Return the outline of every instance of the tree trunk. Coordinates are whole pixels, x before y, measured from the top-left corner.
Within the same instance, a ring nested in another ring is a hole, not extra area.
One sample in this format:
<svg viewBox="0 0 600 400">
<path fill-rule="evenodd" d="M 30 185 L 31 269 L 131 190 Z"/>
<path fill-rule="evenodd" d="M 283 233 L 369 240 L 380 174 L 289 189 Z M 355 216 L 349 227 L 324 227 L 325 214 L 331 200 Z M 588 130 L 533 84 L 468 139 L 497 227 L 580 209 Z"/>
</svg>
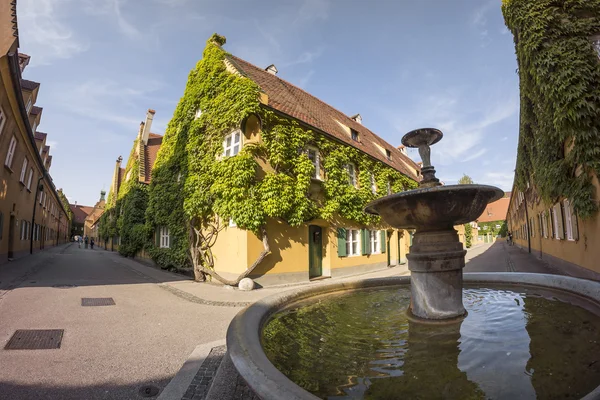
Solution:
<svg viewBox="0 0 600 400">
<path fill-rule="evenodd" d="M 214 269 L 214 260 L 211 249 L 214 244 L 220 228 L 211 225 L 206 236 L 198 229 L 191 225 L 190 230 L 190 247 L 191 259 L 194 270 L 195 281 L 205 281 L 207 275 L 211 276 L 223 284 L 231 286 L 237 286 L 241 280 L 251 274 L 270 252 L 267 233 L 264 226 L 261 230 L 263 250 L 251 266 L 250 266 L 234 280 L 227 279 L 219 275 Z"/>
</svg>

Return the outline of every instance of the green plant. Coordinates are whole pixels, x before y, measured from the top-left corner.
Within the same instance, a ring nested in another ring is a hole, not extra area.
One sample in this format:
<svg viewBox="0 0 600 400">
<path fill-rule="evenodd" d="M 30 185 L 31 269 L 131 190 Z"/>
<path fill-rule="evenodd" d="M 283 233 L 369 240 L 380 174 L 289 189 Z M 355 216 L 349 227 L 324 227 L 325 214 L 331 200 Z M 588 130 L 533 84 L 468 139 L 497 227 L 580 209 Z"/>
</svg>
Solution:
<svg viewBox="0 0 600 400">
<path fill-rule="evenodd" d="M 519 70 L 521 106 L 520 127 L 515 184 L 519 190 L 524 191 L 533 183 L 544 201 L 550 203 L 566 196 L 582 218 L 589 218 L 597 212 L 597 206 L 592 178 L 598 175 L 600 167 L 600 62 L 589 37 L 600 33 L 600 0 L 503 0 L 502 9 L 507 27 L 513 32 Z"/>
<path fill-rule="evenodd" d="M 465 237 L 465 244 L 466 248 L 470 248 L 472 245 L 472 237 L 473 239 L 472 230 L 472 225 L 471 227 L 470 223 L 466 223 L 465 225 L 464 223 Z"/>
</svg>

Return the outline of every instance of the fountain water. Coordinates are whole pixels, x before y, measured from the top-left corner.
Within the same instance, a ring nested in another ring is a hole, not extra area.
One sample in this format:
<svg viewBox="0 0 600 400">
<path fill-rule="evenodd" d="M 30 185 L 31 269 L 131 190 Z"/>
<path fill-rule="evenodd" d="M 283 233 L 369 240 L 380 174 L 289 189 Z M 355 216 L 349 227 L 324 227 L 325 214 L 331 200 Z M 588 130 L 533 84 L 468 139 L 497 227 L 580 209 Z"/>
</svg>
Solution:
<svg viewBox="0 0 600 400">
<path fill-rule="evenodd" d="M 489 399 L 502 398 L 582 398 L 589 400 L 600 398 L 600 318 L 600 282 L 553 275 L 516 273 L 493 273 L 463 274 L 465 252 L 453 227 L 475 220 L 490 202 L 504 196 L 499 188 L 482 185 L 441 185 L 430 162 L 430 147 L 443 137 L 439 130 L 426 128 L 410 132 L 401 140 L 405 146 L 418 148 L 423 161 L 422 180 L 418 189 L 389 195 L 370 203 L 364 211 L 379 215 L 391 227 L 417 230 L 408 257 L 411 276 L 356 280 L 296 289 L 260 300 L 239 313 L 230 324 L 227 335 L 228 352 L 238 372 L 261 399 L 314 399 L 331 397 L 380 399 L 401 398 Z"/>
</svg>

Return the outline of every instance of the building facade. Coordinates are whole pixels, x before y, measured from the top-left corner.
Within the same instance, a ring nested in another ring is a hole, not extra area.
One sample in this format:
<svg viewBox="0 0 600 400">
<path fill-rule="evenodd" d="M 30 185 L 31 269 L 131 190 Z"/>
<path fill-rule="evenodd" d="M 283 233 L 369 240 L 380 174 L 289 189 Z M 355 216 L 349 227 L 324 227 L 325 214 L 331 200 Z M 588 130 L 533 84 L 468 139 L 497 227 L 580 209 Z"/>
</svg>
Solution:
<svg viewBox="0 0 600 400">
<path fill-rule="evenodd" d="M 46 134 L 36 131 L 41 121 L 42 108 L 35 106 L 40 84 L 23 79 L 21 75 L 31 58 L 18 52 L 18 36 L 15 2 L 3 2 L 0 6 L 0 160 L 3 165 L 0 171 L 0 263 L 68 241 L 70 231 L 70 214 L 65 208 L 61 196 L 55 187 L 50 174 L 52 159 L 50 147 L 46 145 Z"/>
<path fill-rule="evenodd" d="M 600 47 L 598 27 L 600 23 L 600 1 L 594 0 L 580 3 L 567 1 L 549 2 L 532 2 L 524 0 L 505 0 L 502 6 L 505 22 L 514 36 L 520 82 L 521 114 L 515 181 L 507 217 L 508 230 L 512 233 L 515 244 L 565 272 L 600 280 L 600 225 L 599 206 L 600 186 L 598 178 L 600 171 Z"/>
<path fill-rule="evenodd" d="M 485 243 L 493 243 L 499 235 L 506 235 L 506 220 L 511 197 L 511 192 L 506 192 L 503 198 L 488 204 L 482 215 L 477 220 L 477 230 L 475 234 L 478 236 L 478 242 Z"/>
</svg>

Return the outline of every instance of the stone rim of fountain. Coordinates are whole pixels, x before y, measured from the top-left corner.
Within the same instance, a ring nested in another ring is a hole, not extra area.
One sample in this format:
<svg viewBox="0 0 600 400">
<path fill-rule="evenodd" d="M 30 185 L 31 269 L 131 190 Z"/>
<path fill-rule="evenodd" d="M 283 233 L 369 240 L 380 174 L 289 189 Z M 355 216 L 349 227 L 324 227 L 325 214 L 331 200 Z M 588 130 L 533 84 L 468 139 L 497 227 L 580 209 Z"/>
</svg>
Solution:
<svg viewBox="0 0 600 400">
<path fill-rule="evenodd" d="M 271 316 L 294 303 L 319 295 L 343 291 L 404 285 L 410 285 L 410 275 L 383 278 L 361 279 L 294 289 L 267 297 L 256 302 L 238 313 L 229 325 L 226 338 L 228 351 L 232 361 L 238 372 L 255 393 L 263 400 L 315 400 L 320 399 L 296 384 L 288 378 L 271 363 L 263 350 L 261 339 L 263 329 Z M 581 297 L 600 310 L 600 282 L 558 275 L 530 273 L 465 273 L 464 280 L 468 285 L 513 285 L 517 287 L 528 286 L 558 290 Z M 585 396 L 581 400 L 591 400 L 600 398 L 600 385 Z"/>
</svg>

